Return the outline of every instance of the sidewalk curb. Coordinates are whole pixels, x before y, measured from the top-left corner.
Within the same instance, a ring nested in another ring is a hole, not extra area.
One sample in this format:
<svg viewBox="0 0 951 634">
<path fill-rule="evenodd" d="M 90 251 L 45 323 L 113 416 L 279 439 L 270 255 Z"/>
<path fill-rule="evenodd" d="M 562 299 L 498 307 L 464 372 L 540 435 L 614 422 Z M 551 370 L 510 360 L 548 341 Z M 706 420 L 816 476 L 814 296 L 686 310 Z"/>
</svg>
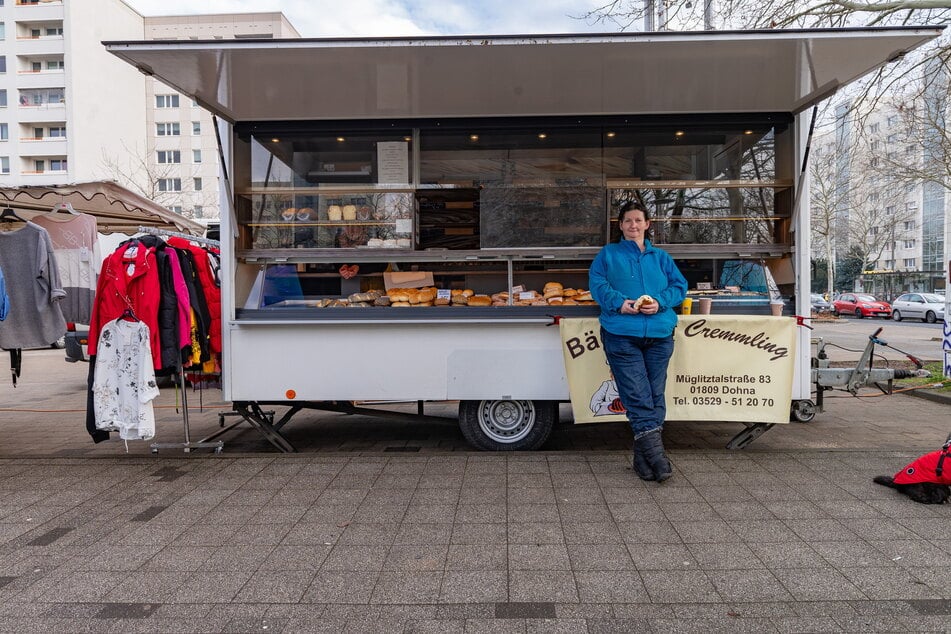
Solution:
<svg viewBox="0 0 951 634">
<path fill-rule="evenodd" d="M 923 399 L 942 404 L 951 405 L 951 395 L 942 394 L 926 390 L 912 390 L 905 393 L 908 394 L 907 395 Z"/>
</svg>

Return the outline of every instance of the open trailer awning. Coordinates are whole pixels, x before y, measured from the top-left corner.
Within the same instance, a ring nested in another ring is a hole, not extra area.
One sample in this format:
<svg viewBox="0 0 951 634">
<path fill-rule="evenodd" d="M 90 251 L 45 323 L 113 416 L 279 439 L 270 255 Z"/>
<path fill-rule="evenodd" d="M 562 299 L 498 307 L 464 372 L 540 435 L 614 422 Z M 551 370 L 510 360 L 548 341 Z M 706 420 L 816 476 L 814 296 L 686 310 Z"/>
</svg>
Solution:
<svg viewBox="0 0 951 634">
<path fill-rule="evenodd" d="M 56 204 L 67 203 L 76 211 L 96 216 L 98 231 L 106 234 L 115 232 L 133 235 L 142 226 L 165 229 L 200 236 L 206 231 L 204 226 L 171 211 L 146 198 L 110 181 L 96 181 L 64 185 L 11 187 L 0 187 L 0 206 L 13 208 L 27 220 L 36 214 L 50 212 Z"/>
<path fill-rule="evenodd" d="M 108 50 L 144 72 L 197 99 L 204 107 L 230 121 L 369 119 L 487 116 L 542 116 L 604 114 L 657 114 L 799 112 L 865 74 L 904 55 L 940 35 L 943 27 L 867 27 L 863 28 L 729 32 L 655 32 L 638 34 L 437 37 L 419 38 L 104 42 Z"/>
</svg>

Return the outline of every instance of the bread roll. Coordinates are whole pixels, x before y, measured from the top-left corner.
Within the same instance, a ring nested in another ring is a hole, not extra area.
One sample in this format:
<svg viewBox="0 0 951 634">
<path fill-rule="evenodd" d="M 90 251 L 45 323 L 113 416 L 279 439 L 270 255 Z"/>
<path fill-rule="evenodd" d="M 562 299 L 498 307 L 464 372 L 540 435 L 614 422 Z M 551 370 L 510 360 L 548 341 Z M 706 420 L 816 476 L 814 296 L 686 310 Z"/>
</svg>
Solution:
<svg viewBox="0 0 951 634">
<path fill-rule="evenodd" d="M 546 289 L 544 292 L 544 299 L 561 298 L 563 295 L 563 291 L 559 289 L 551 288 L 550 289 L 546 287 Z"/>
<path fill-rule="evenodd" d="M 589 302 L 594 300 L 590 292 L 584 291 L 575 296 L 574 299 L 579 302 L 584 301 Z"/>
<path fill-rule="evenodd" d="M 462 291 L 462 295 L 466 297 L 471 297 L 475 295 L 475 292 L 471 289 L 465 289 Z"/>
<path fill-rule="evenodd" d="M 574 297 L 579 294 L 578 290 L 572 288 L 568 288 L 563 290 L 562 295 L 565 298 L 569 298 Z"/>
<path fill-rule="evenodd" d="M 451 298 L 451 304 L 455 306 L 464 306 L 468 305 L 468 297 L 460 294 Z"/>
<path fill-rule="evenodd" d="M 550 297 L 546 298 L 547 303 L 550 305 L 559 305 L 563 304 L 564 300 L 561 296 Z"/>
<path fill-rule="evenodd" d="M 448 298 L 442 297 L 438 297 L 434 299 L 434 305 L 439 306 L 446 306 L 450 304 L 450 299 Z"/>
<path fill-rule="evenodd" d="M 436 296 L 436 292 L 431 289 L 421 289 L 417 295 L 418 299 L 418 303 L 432 302 Z"/>
<path fill-rule="evenodd" d="M 578 305 L 577 301 L 571 298 L 565 298 L 563 301 L 562 305 Z"/>
<path fill-rule="evenodd" d="M 407 301 L 397 301 L 391 303 L 391 306 L 396 307 L 408 307 L 412 305 Z"/>
<path fill-rule="evenodd" d="M 655 300 L 650 296 L 645 294 L 641 296 L 635 301 L 634 308 L 639 309 L 643 306 L 654 304 Z"/>
<path fill-rule="evenodd" d="M 468 298 L 468 306 L 489 306 L 492 304 L 492 300 L 490 296 L 486 295 L 474 295 Z"/>
<path fill-rule="evenodd" d="M 544 285 L 543 293 L 547 293 L 551 290 L 563 291 L 564 289 L 563 284 L 556 282 L 549 282 Z"/>
<path fill-rule="evenodd" d="M 388 291 L 388 295 L 392 303 L 403 302 L 409 302 L 409 293 L 404 289 L 393 288 Z"/>
<path fill-rule="evenodd" d="M 387 296 L 383 296 L 378 298 L 373 302 L 374 306 L 386 307 L 391 305 L 391 299 Z"/>
</svg>

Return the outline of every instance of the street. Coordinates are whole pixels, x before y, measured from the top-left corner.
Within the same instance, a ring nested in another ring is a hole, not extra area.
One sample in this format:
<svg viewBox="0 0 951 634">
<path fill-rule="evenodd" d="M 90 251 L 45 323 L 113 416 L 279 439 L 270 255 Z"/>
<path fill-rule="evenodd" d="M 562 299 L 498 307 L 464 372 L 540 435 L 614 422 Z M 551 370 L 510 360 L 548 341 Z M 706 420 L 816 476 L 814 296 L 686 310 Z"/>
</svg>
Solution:
<svg viewBox="0 0 951 634">
<path fill-rule="evenodd" d="M 842 361 L 857 360 L 869 338 L 878 328 L 882 328 L 879 338 L 891 345 L 917 357 L 924 361 L 941 361 L 942 355 L 943 323 L 931 324 L 912 321 L 896 322 L 892 320 L 876 319 L 840 318 L 834 321 L 822 321 L 818 320 L 810 322 L 814 329 L 811 334 L 813 340 L 820 337 L 826 342 L 826 351 L 832 361 Z M 906 359 L 900 352 L 876 345 L 875 353 L 890 361 Z"/>
</svg>

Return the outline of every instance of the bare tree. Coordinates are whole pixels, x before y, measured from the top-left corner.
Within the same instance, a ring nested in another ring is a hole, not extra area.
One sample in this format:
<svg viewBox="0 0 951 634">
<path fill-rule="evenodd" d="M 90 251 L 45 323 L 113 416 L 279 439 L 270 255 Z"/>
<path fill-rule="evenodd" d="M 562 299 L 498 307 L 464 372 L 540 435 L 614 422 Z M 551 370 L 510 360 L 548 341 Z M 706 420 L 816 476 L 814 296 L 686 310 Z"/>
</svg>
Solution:
<svg viewBox="0 0 951 634">
<path fill-rule="evenodd" d="M 103 153 L 100 162 L 102 168 L 111 178 L 125 187 L 171 210 L 180 207 L 182 215 L 188 217 L 201 217 L 196 212 L 195 206 L 202 208 L 217 206 L 218 200 L 216 188 L 202 187 L 200 191 L 194 191 L 195 183 L 190 174 L 186 174 L 181 163 L 158 163 L 153 160 L 152 151 L 142 150 L 137 146 L 129 147 L 123 144 L 123 152 L 118 156 Z M 192 204 L 182 204 L 185 196 Z"/>
</svg>

